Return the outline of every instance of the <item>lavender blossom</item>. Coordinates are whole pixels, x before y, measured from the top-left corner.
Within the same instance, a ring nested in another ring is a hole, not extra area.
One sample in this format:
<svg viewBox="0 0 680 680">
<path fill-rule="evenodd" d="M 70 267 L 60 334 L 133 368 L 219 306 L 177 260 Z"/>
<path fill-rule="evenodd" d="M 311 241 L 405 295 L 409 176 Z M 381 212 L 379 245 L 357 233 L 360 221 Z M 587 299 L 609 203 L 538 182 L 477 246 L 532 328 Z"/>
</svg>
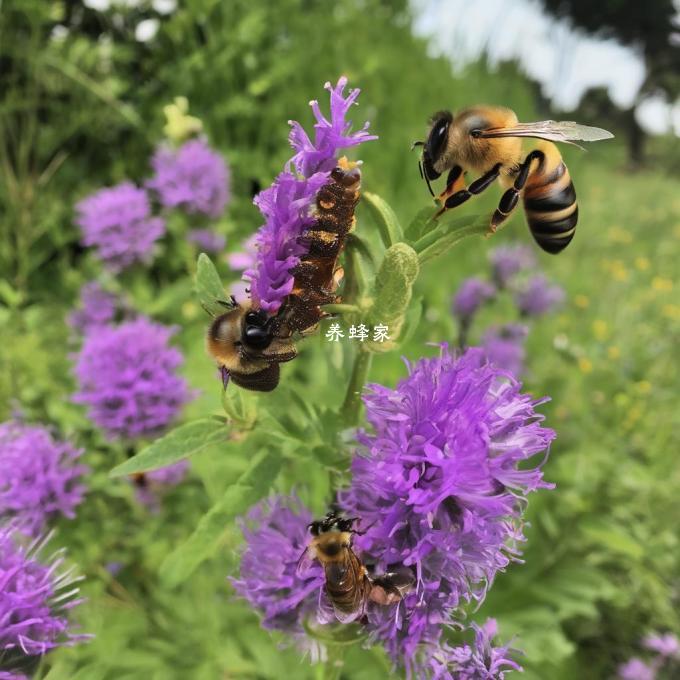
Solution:
<svg viewBox="0 0 680 680">
<path fill-rule="evenodd" d="M 114 320 L 118 304 L 118 300 L 115 295 L 104 290 L 97 281 L 90 281 L 82 286 L 80 294 L 80 308 L 72 312 L 68 318 L 68 325 L 80 335 L 86 335 L 91 329 L 109 324 Z"/>
<path fill-rule="evenodd" d="M 551 284 L 544 275 L 536 275 L 530 279 L 527 285 L 522 289 L 518 291 L 515 297 L 515 301 L 521 315 L 526 317 L 543 315 L 551 311 L 562 303 L 565 297 L 564 290 L 559 286 Z"/>
<path fill-rule="evenodd" d="M 180 351 L 167 345 L 169 340 L 176 330 L 153 322 L 143 316 L 115 327 L 100 327 L 86 337 L 76 362 L 75 371 L 80 391 L 74 395 L 74 401 L 88 406 L 88 415 L 95 424 L 103 430 L 109 439 L 145 437 L 155 436 L 169 425 L 179 413 L 183 405 L 193 397 L 186 382 L 176 371 L 184 361 Z"/>
<path fill-rule="evenodd" d="M 301 575 L 297 573 L 298 562 L 309 542 L 308 524 L 313 520 L 311 513 L 294 497 L 276 496 L 261 502 L 252 508 L 241 525 L 246 542 L 246 548 L 241 559 L 240 577 L 231 581 L 237 593 L 248 601 L 262 616 L 262 625 L 265 629 L 282 631 L 293 635 L 299 645 L 314 653 L 314 649 L 307 648 L 311 642 L 304 633 L 303 620 L 316 618 L 319 596 L 324 580 L 322 569 L 316 564 Z M 276 560 L 270 559 L 273 554 L 277 556 Z"/>
<path fill-rule="evenodd" d="M 528 332 L 528 327 L 521 324 L 505 324 L 501 326 L 493 326 L 488 329 L 483 336 L 481 345 L 488 361 L 498 368 L 508 372 L 516 378 L 522 376 L 525 368 L 524 364 L 526 353 L 524 345 Z"/>
<path fill-rule="evenodd" d="M 619 666 L 618 671 L 618 678 L 621 680 L 656 680 L 656 669 L 652 666 L 647 664 L 639 658 L 634 657 L 627 662 Z"/>
<path fill-rule="evenodd" d="M 168 466 L 147 472 L 141 476 L 135 490 L 135 495 L 138 502 L 145 506 L 152 512 L 156 512 L 160 510 L 160 499 L 162 495 L 172 487 L 179 485 L 185 479 L 190 467 L 190 462 L 187 460 L 181 460 L 178 462 Z"/>
<path fill-rule="evenodd" d="M 77 449 L 67 442 L 56 441 L 44 427 L 24 425 L 18 422 L 10 421 L 0 424 L 0 517 L 15 519 L 25 532 L 35 536 L 45 530 L 48 521 L 59 515 L 73 519 L 75 515 L 75 509 L 83 499 L 85 487 L 82 483 L 82 476 L 90 470 L 86 466 L 75 463 L 84 451 Z"/>
<path fill-rule="evenodd" d="M 170 208 L 181 208 L 192 214 L 202 214 L 215 219 L 222 214 L 229 200 L 230 188 L 230 174 L 228 168 L 220 154 L 211 149 L 204 139 L 195 139 L 184 143 L 177 151 L 167 147 L 160 147 L 154 155 L 151 162 L 155 174 L 147 183 L 147 187 L 156 192 L 163 206 Z"/>
<path fill-rule="evenodd" d="M 445 645 L 435 649 L 427 661 L 427 669 L 432 680 L 504 680 L 507 671 L 523 669 L 510 656 L 510 646 L 493 646 L 492 641 L 497 632 L 497 625 L 495 619 L 489 619 L 482 626 L 472 625 L 475 635 L 474 643 L 470 645 L 464 645 L 456 647 Z"/>
<path fill-rule="evenodd" d="M 656 652 L 663 657 L 669 658 L 680 659 L 680 640 L 672 633 L 664 634 L 650 634 L 643 639 L 643 646 L 648 649 Z"/>
<path fill-rule="evenodd" d="M 188 235 L 188 240 L 195 245 L 202 251 L 208 253 L 219 253 L 224 250 L 226 243 L 226 237 L 210 229 L 205 228 L 203 229 L 192 229 Z"/>
<path fill-rule="evenodd" d="M 83 600 L 76 599 L 78 588 L 71 587 L 78 579 L 73 577 L 72 570 L 62 571 L 64 563 L 63 551 L 58 551 L 43 562 L 39 556 L 49 538 L 35 539 L 26 546 L 24 534 L 16 530 L 16 524 L 0 526 L 0 656 L 6 668 L 18 667 L 24 657 L 42 655 L 59 645 L 70 645 L 87 637 L 71 634 L 66 613 Z"/>
<path fill-rule="evenodd" d="M 160 218 L 151 216 L 150 202 L 145 191 L 127 181 L 114 187 L 102 189 L 78 203 L 76 209 L 78 213 L 76 221 L 82 232 L 82 245 L 96 248 L 99 259 L 114 273 L 118 273 L 136 262 L 149 262 L 152 257 L 154 243 L 165 233 L 165 222 Z"/>
<path fill-rule="evenodd" d="M 477 277 L 471 277 L 463 281 L 458 290 L 454 298 L 453 305 L 453 314 L 463 323 L 468 323 L 482 305 L 495 297 L 496 289 L 492 284 Z"/>
<path fill-rule="evenodd" d="M 327 183 L 330 172 L 338 162 L 338 150 L 377 138 L 366 132 L 367 124 L 358 132 L 351 133 L 351 123 L 345 119 L 349 109 L 359 95 L 359 89 L 352 90 L 345 98 L 344 91 L 348 79 L 341 77 L 333 89 L 329 82 L 324 86 L 330 93 L 331 121 L 322 116 L 317 101 L 310 102 L 316 121 L 314 143 L 299 124 L 291 120 L 290 144 L 296 152 L 270 188 L 259 193 L 254 201 L 265 218 L 265 223 L 257 233 L 257 257 L 255 263 L 245 273 L 245 278 L 250 282 L 253 301 L 267 312 L 275 313 L 292 290 L 294 277 L 291 271 L 300 261 L 308 246 L 299 243 L 299 238 L 314 221 L 312 213 L 315 197 L 321 187 Z"/>
<path fill-rule="evenodd" d="M 517 381 L 485 361 L 482 351 L 475 348 L 456 358 L 443 345 L 440 357 L 421 360 L 410 367 L 410 375 L 394 389 L 372 384 L 364 397 L 372 432 L 363 431 L 357 436 L 362 449 L 352 462 L 352 485 L 340 498 L 347 515 L 360 517 L 364 535 L 357 536 L 356 547 L 381 571 L 399 563 L 413 568 L 417 577 L 416 588 L 402 600 L 397 616 L 393 608 L 379 606 L 369 610 L 370 629 L 374 638 L 383 641 L 394 660 L 402 660 L 407 667 L 415 663 L 422 648 L 440 644 L 442 626 L 452 622 L 456 607 L 471 600 L 482 601 L 496 574 L 520 555 L 518 544 L 524 540 L 522 529 L 525 496 L 536 489 L 553 487 L 543 480 L 541 468 L 555 432 L 543 427 L 535 407 L 542 402 L 521 393 Z M 532 466 L 526 463 L 540 453 L 542 459 Z"/>
<path fill-rule="evenodd" d="M 536 265 L 535 255 L 531 249 L 522 245 L 510 245 L 508 246 L 501 246 L 491 251 L 489 258 L 492 268 L 492 273 L 493 279 L 498 289 L 506 289 L 514 277 L 520 272 L 531 268 Z"/>
</svg>

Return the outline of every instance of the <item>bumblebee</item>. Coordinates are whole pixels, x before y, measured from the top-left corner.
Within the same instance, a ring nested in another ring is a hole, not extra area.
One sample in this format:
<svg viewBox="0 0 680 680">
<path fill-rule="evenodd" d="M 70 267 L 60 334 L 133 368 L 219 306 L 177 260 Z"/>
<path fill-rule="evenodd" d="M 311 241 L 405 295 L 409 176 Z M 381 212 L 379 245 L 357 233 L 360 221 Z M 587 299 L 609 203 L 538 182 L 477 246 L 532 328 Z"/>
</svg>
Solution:
<svg viewBox="0 0 680 680">
<path fill-rule="evenodd" d="M 335 294 L 344 272 L 336 265 L 347 235 L 355 226 L 354 210 L 359 199 L 361 174 L 358 165 L 342 158 L 335 169 L 330 173 L 329 182 L 320 189 L 316 197 L 315 220 L 299 237 L 298 242 L 305 245 L 307 252 L 291 272 L 294 277 L 293 288 L 275 314 L 270 314 L 252 304 L 241 305 L 233 298 L 228 302 L 223 302 L 228 311 L 214 319 L 208 330 L 206 345 L 208 353 L 216 360 L 220 368 L 225 386 L 230 378 L 239 387 L 259 391 L 271 391 L 278 385 L 280 374 L 279 364 L 294 359 L 297 354 L 294 338 L 312 333 L 326 313 L 321 309 L 322 305 L 338 302 L 340 298 Z"/>
<path fill-rule="evenodd" d="M 324 568 L 325 579 L 324 594 L 327 599 L 320 598 L 320 618 L 328 622 L 336 620 L 346 624 L 360 619 L 365 615 L 368 602 L 386 606 L 397 603 L 410 591 L 415 583 L 413 572 L 405 566 L 380 576 L 369 575 L 369 571 L 352 549 L 353 535 L 361 533 L 352 528 L 358 518 L 343 518 L 335 512 L 330 512 L 322 519 L 311 523 L 308 527 L 312 536 L 312 540 L 298 562 L 298 573 L 304 573 L 314 561 L 318 561 Z"/>
<path fill-rule="evenodd" d="M 482 192 L 498 179 L 506 190 L 491 220 L 490 229 L 493 233 L 515 208 L 521 194 L 530 231 L 539 246 L 549 253 L 556 254 L 563 250 L 573 238 L 578 218 L 578 209 L 575 190 L 567 168 L 554 142 L 573 143 L 578 140 L 591 142 L 611 138 L 612 134 L 604 129 L 582 125 L 571 121 L 544 121 L 521 124 L 513 110 L 504 107 L 476 106 L 461 111 L 455 116 L 449 111 L 438 112 L 432 118 L 426 141 L 416 142 L 414 146 L 422 146 L 420 172 L 432 194 L 431 182 L 447 171 L 446 188 L 437 198 L 442 207 L 435 217 Z M 522 138 L 538 138 L 527 153 L 523 148 Z M 481 175 L 467 187 L 464 174 L 469 171 Z"/>
</svg>

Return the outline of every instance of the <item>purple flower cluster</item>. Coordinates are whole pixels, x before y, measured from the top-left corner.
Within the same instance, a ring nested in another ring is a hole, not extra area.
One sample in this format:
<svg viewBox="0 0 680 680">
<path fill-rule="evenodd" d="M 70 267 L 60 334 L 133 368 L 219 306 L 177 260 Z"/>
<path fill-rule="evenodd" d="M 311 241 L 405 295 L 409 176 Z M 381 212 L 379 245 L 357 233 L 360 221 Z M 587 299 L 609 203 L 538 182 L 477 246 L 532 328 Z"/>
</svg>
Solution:
<svg viewBox="0 0 680 680">
<path fill-rule="evenodd" d="M 102 327 L 86 336 L 75 366 L 75 372 L 79 385 L 79 390 L 73 401 L 87 405 L 89 418 L 112 439 L 156 436 L 173 421 L 184 404 L 192 398 L 186 382 L 176 371 L 184 361 L 180 351 L 167 345 L 175 329 L 155 323 L 143 316 L 115 327 Z"/>
<path fill-rule="evenodd" d="M 445 645 L 434 649 L 427 660 L 427 666 L 433 680 L 504 680 L 506 671 L 516 670 L 521 672 L 521 667 L 511 658 L 509 646 L 493 646 L 492 642 L 497 633 L 497 625 L 495 619 L 488 619 L 481 627 L 473 623 L 471 627 L 474 632 L 474 641 L 472 645 L 463 645 L 456 647 Z"/>
<path fill-rule="evenodd" d="M 329 173 L 337 163 L 339 150 L 377 138 L 367 133 L 368 122 L 360 131 L 351 132 L 351 122 L 345 121 L 348 111 L 359 95 L 359 90 L 355 89 L 344 95 L 347 78 L 341 77 L 334 88 L 329 82 L 324 86 L 330 93 L 330 121 L 321 112 L 317 101 L 312 101 L 311 105 L 316 121 L 313 143 L 299 123 L 291 121 L 292 128 L 289 139 L 295 153 L 271 186 L 257 195 L 254 201 L 265 218 L 265 223 L 257 234 L 257 259 L 244 275 L 250 283 L 252 300 L 267 312 L 276 312 L 287 295 L 291 292 L 294 278 L 291 272 L 306 251 L 306 246 L 299 243 L 299 238 L 307 227 L 313 223 L 312 209 L 317 192 L 328 181 Z"/>
<path fill-rule="evenodd" d="M 526 352 L 524 344 L 528 334 L 528 327 L 521 324 L 505 324 L 500 326 L 492 326 L 487 329 L 482 338 L 481 346 L 486 356 L 488 361 L 500 369 L 507 371 L 516 378 L 524 373 Z"/>
<path fill-rule="evenodd" d="M 114 320 L 118 306 L 118 299 L 115 295 L 104 290 L 97 281 L 91 281 L 82 286 L 80 294 L 80 307 L 69 315 L 68 325 L 80 335 L 85 335 L 91 330 L 109 324 Z"/>
<path fill-rule="evenodd" d="M 54 554 L 44 562 L 40 560 L 40 554 L 48 539 L 35 539 L 26 546 L 24 535 L 12 524 L 0 526 L 0 658 L 6 668 L 19 665 L 23 657 L 41 655 L 58 646 L 72 644 L 88 636 L 70 634 L 67 611 L 83 601 L 76 598 L 79 589 L 72 585 L 79 580 L 73 577 L 72 570 L 63 571 L 64 557 L 61 551 Z"/>
<path fill-rule="evenodd" d="M 212 150 L 204 139 L 195 139 L 184 143 L 177 151 L 167 147 L 160 147 L 153 156 L 151 163 L 155 175 L 147 182 L 147 187 L 156 192 L 162 205 L 168 208 L 181 208 L 191 214 L 202 214 L 214 219 L 222 214 L 229 199 L 230 179 L 229 171 L 221 155 Z"/>
<path fill-rule="evenodd" d="M 540 274 L 531 278 L 515 295 L 515 301 L 521 315 L 527 317 L 535 317 L 544 315 L 551 311 L 562 303 L 565 297 L 564 290 L 559 286 L 551 284 L 544 275 Z"/>
<path fill-rule="evenodd" d="M 82 245 L 96 248 L 99 259 L 116 274 L 136 262 L 148 262 L 152 256 L 154 244 L 165 233 L 165 223 L 161 218 L 152 216 L 150 202 L 146 192 L 130 182 L 125 182 L 116 186 L 98 191 L 77 204 L 76 209 L 78 214 L 76 221 L 82 231 Z"/>
<path fill-rule="evenodd" d="M 203 228 L 201 229 L 194 229 L 189 232 L 188 237 L 189 242 L 193 243 L 202 251 L 208 253 L 219 253 L 224 250 L 226 243 L 226 237 L 210 229 Z"/>
<path fill-rule="evenodd" d="M 519 555 L 518 545 L 523 539 L 522 528 L 523 498 L 532 491 L 553 486 L 543 481 L 541 467 L 555 432 L 540 425 L 542 418 L 534 409 L 540 403 L 521 393 L 517 382 L 485 361 L 482 352 L 473 348 L 457 359 L 443 346 L 440 357 L 420 360 L 395 390 L 373 384 L 364 398 L 372 431 L 358 434 L 362 449 L 352 462 L 352 485 L 341 497 L 341 504 L 348 515 L 360 517 L 365 533 L 357 538 L 357 547 L 376 563 L 379 571 L 400 563 L 414 568 L 418 587 L 404 599 L 403 613 L 397 618 L 388 608 L 374 608 L 368 613 L 375 638 L 383 641 L 392 657 L 414 664 L 422 645 L 439 645 L 443 625 L 452 621 L 455 609 L 466 601 L 481 601 L 497 573 Z M 541 453 L 541 461 L 535 466 L 526 463 Z"/>
<path fill-rule="evenodd" d="M 533 252 L 530 248 L 523 245 L 510 245 L 506 246 L 501 246 L 491 251 L 489 258 L 492 270 L 492 277 L 495 284 L 499 289 L 505 289 L 511 284 L 516 275 L 524 271 L 535 267 L 536 263 L 536 259 Z"/>
<path fill-rule="evenodd" d="M 422 360 L 410 367 L 410 375 L 394 389 L 372 384 L 364 399 L 371 430 L 358 433 L 360 450 L 353 460 L 351 487 L 340 494 L 340 504 L 346 515 L 359 517 L 362 534 L 355 536 L 355 550 L 380 573 L 402 565 L 412 568 L 417 583 L 398 606 L 369 605 L 367 629 L 372 639 L 383 643 L 395 662 L 403 664 L 411 675 L 445 678 L 503 678 L 502 670 L 517 667 L 508 657 L 508 647 L 492 647 L 493 623 L 477 630 L 474 646 L 450 647 L 443 641 L 444 628 L 456 622 L 457 608 L 473 600 L 480 603 L 497 573 L 518 557 L 526 495 L 532 491 L 553 486 L 543 480 L 541 468 L 555 432 L 543 427 L 535 406 L 541 403 L 520 392 L 518 383 L 485 361 L 481 351 L 472 349 L 457 359 L 443 346 L 440 357 Z M 302 622 L 316 613 L 323 579 L 321 571 L 296 573 L 296 565 L 309 540 L 310 513 L 291 500 L 277 499 L 256 506 L 250 513 L 245 534 L 247 546 L 241 564 L 241 576 L 233 585 L 263 616 L 263 627 L 302 634 Z M 274 551 L 281 557 L 274 563 L 265 558 Z M 529 463 L 540 454 L 540 462 Z"/>
<path fill-rule="evenodd" d="M 67 442 L 56 441 L 46 429 L 11 421 L 0 424 L 0 518 L 13 518 L 20 524 L 23 531 L 35 536 L 45 530 L 48 521 L 56 516 L 61 515 L 72 519 L 75 515 L 75 509 L 83 499 L 85 491 L 81 478 L 90 469 L 76 463 L 82 452 Z"/>
<path fill-rule="evenodd" d="M 635 656 L 619 666 L 617 677 L 621 680 L 656 680 L 658 673 L 663 672 L 668 674 L 663 677 L 677 677 L 680 672 L 680 640 L 672 633 L 664 634 L 650 634 L 643 639 L 642 643 L 645 648 L 656 654 L 649 662 Z"/>
<path fill-rule="evenodd" d="M 242 523 L 242 527 L 246 541 L 246 549 L 241 558 L 240 577 L 232 580 L 235 590 L 262 614 L 262 625 L 265 629 L 282 631 L 292 635 L 298 644 L 307 651 L 315 652 L 304 632 L 303 622 L 316 617 L 320 592 L 324 582 L 322 569 L 317 564 L 302 575 L 297 573 L 298 561 L 308 545 L 309 537 L 308 526 L 314 517 L 296 498 L 278 496 L 261 502 L 252 508 Z M 272 554 L 278 555 L 276 560 L 269 559 Z"/>
<path fill-rule="evenodd" d="M 469 321 L 483 304 L 493 299 L 496 294 L 496 289 L 492 284 L 477 277 L 471 277 L 463 281 L 454 298 L 452 310 L 455 316 L 463 323 Z"/>
</svg>

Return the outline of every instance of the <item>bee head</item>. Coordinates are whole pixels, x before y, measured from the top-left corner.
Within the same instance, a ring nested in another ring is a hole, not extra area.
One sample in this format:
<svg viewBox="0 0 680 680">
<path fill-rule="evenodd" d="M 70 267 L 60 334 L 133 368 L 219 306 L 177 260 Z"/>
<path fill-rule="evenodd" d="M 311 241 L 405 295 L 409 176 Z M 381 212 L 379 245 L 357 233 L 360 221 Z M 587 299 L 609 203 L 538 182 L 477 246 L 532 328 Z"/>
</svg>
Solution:
<svg viewBox="0 0 680 680">
<path fill-rule="evenodd" d="M 308 527 L 312 536 L 318 536 L 323 533 L 334 532 L 344 533 L 345 532 L 353 533 L 353 524 L 359 518 L 343 518 L 334 511 L 330 511 L 323 519 L 312 522 Z"/>
</svg>

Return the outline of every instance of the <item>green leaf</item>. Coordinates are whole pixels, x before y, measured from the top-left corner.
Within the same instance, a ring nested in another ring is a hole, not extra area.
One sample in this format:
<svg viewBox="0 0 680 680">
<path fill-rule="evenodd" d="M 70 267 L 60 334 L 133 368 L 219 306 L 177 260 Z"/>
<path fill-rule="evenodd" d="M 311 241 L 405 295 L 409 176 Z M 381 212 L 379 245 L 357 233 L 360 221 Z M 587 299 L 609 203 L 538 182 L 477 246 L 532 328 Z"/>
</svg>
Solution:
<svg viewBox="0 0 680 680">
<path fill-rule="evenodd" d="M 640 561 L 645 555 L 645 551 L 644 547 L 622 528 L 604 520 L 591 520 L 582 523 L 581 529 L 587 538 L 594 542 L 600 548 L 606 548 L 615 553 L 629 557 Z"/>
<path fill-rule="evenodd" d="M 187 423 L 174 429 L 145 448 L 135 456 L 114 468 L 109 474 L 113 478 L 153 470 L 167 466 L 196 453 L 210 445 L 226 440 L 229 434 L 224 420 L 217 418 L 205 418 Z"/>
<path fill-rule="evenodd" d="M 238 515 L 245 513 L 250 507 L 266 494 L 279 473 L 282 459 L 273 452 L 262 450 L 255 455 L 249 466 L 235 482 L 230 485 L 220 500 L 202 517 L 194 531 L 188 539 L 165 558 L 160 569 L 160 577 L 166 587 L 175 587 L 187 579 L 200 564 L 211 557 L 220 548 L 220 539 L 228 528 L 228 524 Z"/>
<path fill-rule="evenodd" d="M 438 226 L 437 220 L 433 220 L 437 207 L 429 206 L 419 210 L 407 227 L 405 233 L 405 239 L 410 243 L 415 242 L 425 234 Z"/>
<path fill-rule="evenodd" d="M 198 258 L 195 280 L 195 290 L 201 304 L 206 311 L 214 316 L 218 316 L 225 311 L 224 305 L 220 302 L 225 300 L 226 295 L 220 278 L 211 260 L 205 253 L 201 253 Z"/>
<path fill-rule="evenodd" d="M 392 349 L 400 333 L 412 294 L 412 287 L 419 273 L 418 255 L 410 246 L 404 243 L 397 243 L 389 248 L 385 253 L 383 261 L 376 277 L 373 297 L 374 301 L 368 315 L 369 324 L 374 327 L 379 324 L 388 325 L 390 341 L 382 342 L 367 342 L 367 348 L 372 351 L 383 352 Z"/>
<path fill-rule="evenodd" d="M 421 238 L 414 244 L 414 248 L 418 254 L 421 265 L 447 252 L 455 245 L 466 237 L 478 235 L 483 236 L 487 234 L 489 230 L 490 219 L 488 215 L 477 215 L 454 219 L 446 219 L 446 214 L 440 219 L 441 223 L 436 228 Z"/>
<path fill-rule="evenodd" d="M 403 230 L 396 215 L 389 204 L 376 194 L 365 192 L 363 198 L 378 227 L 381 238 L 386 248 L 387 248 L 403 240 Z"/>
</svg>

